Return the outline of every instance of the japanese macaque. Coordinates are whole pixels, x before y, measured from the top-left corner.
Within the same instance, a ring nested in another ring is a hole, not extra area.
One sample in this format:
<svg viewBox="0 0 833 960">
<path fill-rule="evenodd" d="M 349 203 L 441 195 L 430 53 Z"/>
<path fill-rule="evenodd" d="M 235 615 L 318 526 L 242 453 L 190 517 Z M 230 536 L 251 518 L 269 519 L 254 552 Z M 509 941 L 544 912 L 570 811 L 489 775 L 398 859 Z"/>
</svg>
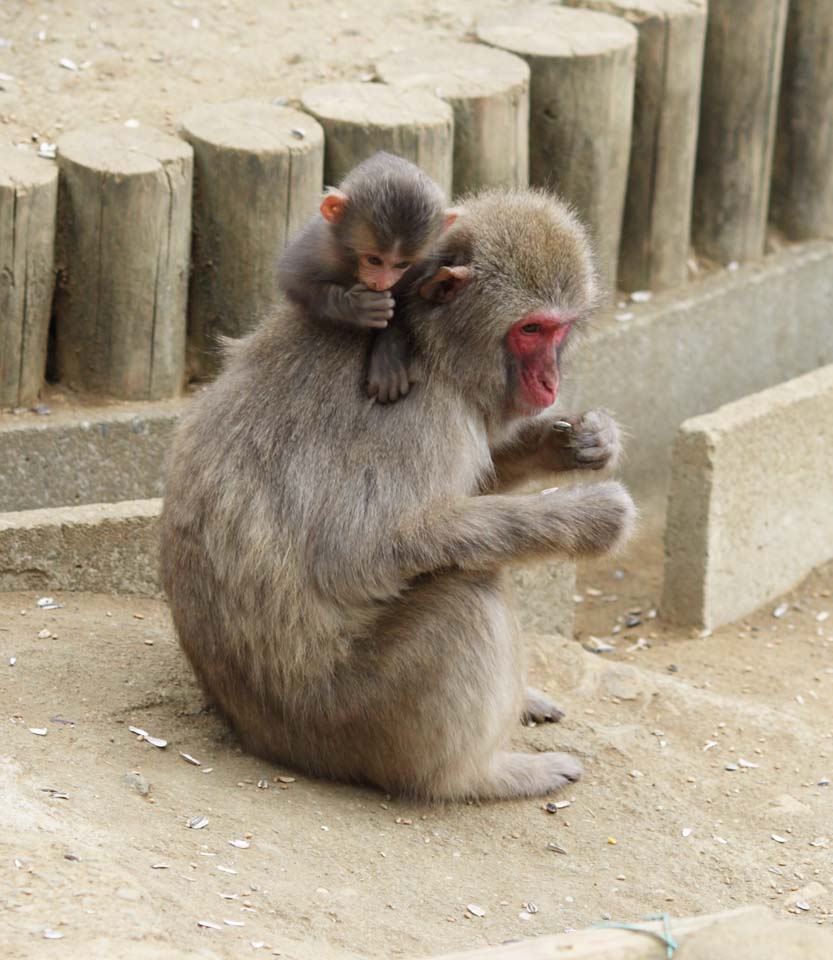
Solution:
<svg viewBox="0 0 833 960">
<path fill-rule="evenodd" d="M 570 212 L 550 195 L 529 191 L 483 193 L 466 202 L 466 214 L 449 230 L 401 301 L 423 372 L 405 402 L 386 408 L 365 401 L 355 383 L 364 365 L 365 340 L 337 325 L 311 324 L 305 310 L 285 306 L 228 350 L 224 372 L 190 405 L 174 441 L 161 527 L 162 577 L 181 644 L 205 690 L 251 752 L 314 775 L 374 784 L 391 793 L 437 800 L 508 798 L 548 794 L 581 776 L 577 758 L 558 752 L 512 752 L 508 742 L 521 717 L 557 720 L 561 713 L 547 696 L 525 688 L 522 648 L 506 582 L 507 563 L 605 554 L 625 540 L 634 520 L 634 503 L 621 483 L 609 480 L 532 494 L 504 492 L 524 477 L 614 465 L 619 451 L 619 432 L 610 417 L 596 410 L 570 419 L 569 442 L 552 408 L 558 394 L 560 360 L 597 299 L 594 267 L 584 230 Z"/>
<path fill-rule="evenodd" d="M 412 267 L 424 259 L 441 234 L 457 218 L 457 210 L 445 210 L 441 190 L 421 169 L 406 160 L 380 151 L 354 168 L 336 189 L 330 189 L 320 204 L 320 212 L 289 245 L 281 261 L 279 277 L 288 299 L 304 307 L 310 319 L 324 319 L 356 328 L 378 330 L 371 347 L 366 382 L 367 394 L 383 403 L 394 402 L 410 390 L 409 336 L 399 320 L 393 324 L 395 301 L 392 290 Z"/>
</svg>

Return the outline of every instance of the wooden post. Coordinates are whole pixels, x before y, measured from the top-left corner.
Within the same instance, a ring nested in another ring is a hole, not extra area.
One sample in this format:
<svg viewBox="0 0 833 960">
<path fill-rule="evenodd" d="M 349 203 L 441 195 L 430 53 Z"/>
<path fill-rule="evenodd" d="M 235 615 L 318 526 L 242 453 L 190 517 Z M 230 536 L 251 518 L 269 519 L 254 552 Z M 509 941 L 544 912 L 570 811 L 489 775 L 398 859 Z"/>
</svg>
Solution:
<svg viewBox="0 0 833 960">
<path fill-rule="evenodd" d="M 218 367 L 217 336 L 240 337 L 280 298 L 276 269 L 277 258 L 289 239 L 314 212 L 322 194 L 324 136 L 319 123 L 304 113 L 264 102 L 243 101 L 197 107 L 184 116 L 180 132 L 194 149 L 193 263 L 189 296 L 188 363 L 190 374 L 205 377 Z"/>
<path fill-rule="evenodd" d="M 706 0 L 566 0 L 567 5 L 613 13 L 624 17 L 638 29 L 638 38 L 632 143 L 619 260 L 619 285 L 626 290 L 674 288 L 686 282 L 706 20 Z"/>
<path fill-rule="evenodd" d="M 47 342 L 54 281 L 54 248 L 58 178 L 57 166 L 25 150 L 0 144 L 0 408 L 26 406 L 34 402 L 42 385 L 46 364 Z"/>
<path fill-rule="evenodd" d="M 529 67 L 523 60 L 503 51 L 471 43 L 448 43 L 401 52 L 377 64 L 377 71 L 382 80 L 402 89 L 421 89 L 435 94 L 450 103 L 454 112 L 453 192 L 455 196 L 485 187 L 524 187 L 528 185 L 529 89 Z"/>
<path fill-rule="evenodd" d="M 422 168 L 450 198 L 452 188 L 453 114 L 450 106 L 435 96 L 420 90 L 398 90 L 383 84 L 349 82 L 308 88 L 302 96 L 303 109 L 315 116 L 324 128 L 326 138 L 325 155 L 325 183 L 335 185 L 357 164 L 379 150 L 384 150 L 409 160 Z"/>
<path fill-rule="evenodd" d="M 777 103 L 780 81 L 787 0 L 709 0 L 693 216 L 693 240 L 698 251 L 717 262 L 749 259 L 762 255 L 764 248 Z"/>
<path fill-rule="evenodd" d="M 637 31 L 625 21 L 599 12 L 555 7 L 518 8 L 477 26 L 479 40 L 526 58 L 531 70 L 530 119 L 530 180 L 533 185 L 555 189 L 564 198 L 574 204 L 589 227 L 595 242 L 603 287 L 611 290 L 615 281 L 630 151 Z"/>
<path fill-rule="evenodd" d="M 56 294 L 56 356 L 59 379 L 75 390 L 137 401 L 176 396 L 183 386 L 193 164 L 191 147 L 183 141 L 148 128 L 101 125 L 70 133 L 59 140 L 59 282 Z"/>
<path fill-rule="evenodd" d="M 833 234 L 833 2 L 829 0 L 790 0 L 788 14 L 771 198 L 772 218 L 790 239 L 799 240 Z"/>
</svg>

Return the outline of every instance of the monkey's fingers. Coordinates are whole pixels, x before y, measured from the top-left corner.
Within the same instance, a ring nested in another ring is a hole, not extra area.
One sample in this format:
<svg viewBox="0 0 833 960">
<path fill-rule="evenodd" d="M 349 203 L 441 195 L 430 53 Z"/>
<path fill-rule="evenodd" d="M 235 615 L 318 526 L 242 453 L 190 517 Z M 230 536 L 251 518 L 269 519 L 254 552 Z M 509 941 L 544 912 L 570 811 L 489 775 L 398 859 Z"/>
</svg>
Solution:
<svg viewBox="0 0 833 960">
<path fill-rule="evenodd" d="M 610 448 L 606 446 L 591 446 L 576 449 L 574 455 L 577 466 L 595 470 L 603 469 L 609 462 L 613 453 Z"/>
</svg>

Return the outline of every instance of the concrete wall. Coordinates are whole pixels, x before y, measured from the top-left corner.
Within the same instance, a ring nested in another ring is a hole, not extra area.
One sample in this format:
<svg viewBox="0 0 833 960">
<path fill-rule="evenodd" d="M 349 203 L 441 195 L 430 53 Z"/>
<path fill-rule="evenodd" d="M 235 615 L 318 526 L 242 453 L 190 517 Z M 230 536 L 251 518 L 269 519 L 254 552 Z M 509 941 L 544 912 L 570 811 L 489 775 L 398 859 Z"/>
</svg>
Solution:
<svg viewBox="0 0 833 960">
<path fill-rule="evenodd" d="M 0 416 L 0 512 L 16 511 L 90 503 L 111 502 L 161 496 L 164 458 L 174 426 L 182 408 L 182 400 L 57 411 L 47 416 L 31 414 Z"/>
<path fill-rule="evenodd" d="M 666 532 L 666 561 L 662 608 L 664 616 L 679 623 L 711 628 L 741 618 L 796 585 L 817 565 L 833 558 L 833 365 L 725 406 L 711 414 L 690 419 L 681 426 L 675 447 Z"/>
<path fill-rule="evenodd" d="M 98 504 L 0 514 L 0 590 L 34 589 L 45 593 L 55 590 L 70 590 L 147 595 L 158 593 L 158 521 L 162 500 L 156 499 L 107 504 Z"/>
<path fill-rule="evenodd" d="M 713 410 L 726 403 L 833 362 L 833 243 L 818 242 L 784 251 L 733 272 L 723 270 L 677 292 L 657 296 L 648 304 L 627 306 L 636 316 L 628 322 L 601 321 L 582 355 L 576 355 L 575 372 L 568 370 L 564 407 L 607 406 L 629 432 L 623 476 L 638 496 L 664 495 L 668 486 L 671 450 L 678 427 L 687 418 Z"/>
</svg>

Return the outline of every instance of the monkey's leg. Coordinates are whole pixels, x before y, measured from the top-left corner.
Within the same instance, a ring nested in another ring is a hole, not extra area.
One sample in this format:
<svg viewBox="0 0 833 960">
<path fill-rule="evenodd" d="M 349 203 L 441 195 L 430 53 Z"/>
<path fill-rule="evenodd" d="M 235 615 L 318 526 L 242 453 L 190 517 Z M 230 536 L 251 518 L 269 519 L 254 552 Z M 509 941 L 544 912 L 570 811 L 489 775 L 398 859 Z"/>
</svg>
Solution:
<svg viewBox="0 0 833 960">
<path fill-rule="evenodd" d="M 533 688 L 527 688 L 525 702 L 522 717 L 522 722 L 527 725 L 531 723 L 558 722 L 566 714 L 544 693 Z"/>
<path fill-rule="evenodd" d="M 579 777 L 579 762 L 560 753 L 515 754 L 505 751 L 525 701 L 522 661 L 515 618 L 504 599 L 502 573 L 473 575 L 454 570 L 418 581 L 377 626 L 375 638 L 362 644 L 361 660 L 354 665 L 368 697 L 338 750 L 338 757 L 359 763 L 359 775 L 390 791 L 443 800 L 486 799 L 544 795 Z M 357 704 L 355 681 L 342 674 L 345 690 L 336 700 Z"/>
</svg>

